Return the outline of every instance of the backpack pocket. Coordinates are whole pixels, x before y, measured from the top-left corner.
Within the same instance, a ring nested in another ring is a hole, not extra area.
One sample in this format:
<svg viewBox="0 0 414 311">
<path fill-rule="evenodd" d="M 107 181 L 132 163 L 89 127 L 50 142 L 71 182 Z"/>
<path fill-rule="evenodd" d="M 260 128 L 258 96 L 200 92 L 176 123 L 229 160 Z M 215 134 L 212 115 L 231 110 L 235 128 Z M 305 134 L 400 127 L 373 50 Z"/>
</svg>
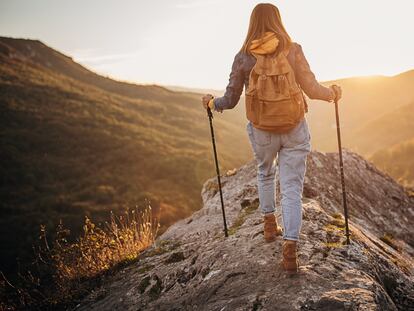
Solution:
<svg viewBox="0 0 414 311">
<path fill-rule="evenodd" d="M 277 125 L 281 127 L 293 127 L 297 123 L 294 117 L 293 119 L 294 114 L 293 112 L 294 108 L 290 100 L 283 101 L 273 101 L 275 102 L 262 101 L 259 103 L 260 117 L 260 124 L 264 126 L 269 126 L 269 127 Z"/>
<path fill-rule="evenodd" d="M 258 118 L 259 112 L 257 102 L 258 104 L 257 98 L 253 92 L 249 93 L 245 93 L 245 105 L 246 115 L 247 119 L 251 121 L 254 125 L 258 123 Z"/>
</svg>

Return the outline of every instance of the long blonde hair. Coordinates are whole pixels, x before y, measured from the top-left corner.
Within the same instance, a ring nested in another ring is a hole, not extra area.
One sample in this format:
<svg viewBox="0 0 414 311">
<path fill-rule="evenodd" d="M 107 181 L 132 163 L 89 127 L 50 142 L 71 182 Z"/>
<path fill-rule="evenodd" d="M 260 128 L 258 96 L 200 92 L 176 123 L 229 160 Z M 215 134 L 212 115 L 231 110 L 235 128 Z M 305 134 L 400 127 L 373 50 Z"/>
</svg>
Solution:
<svg viewBox="0 0 414 311">
<path fill-rule="evenodd" d="M 289 47 L 292 42 L 291 38 L 287 32 L 282 22 L 279 10 L 276 6 L 270 3 L 260 3 L 255 6 L 251 14 L 250 19 L 249 26 L 246 38 L 240 51 L 250 54 L 249 48 L 251 41 L 256 39 L 260 39 L 266 31 L 270 31 L 274 32 L 279 40 L 279 44 L 276 51 L 276 54 L 285 49 Z"/>
</svg>

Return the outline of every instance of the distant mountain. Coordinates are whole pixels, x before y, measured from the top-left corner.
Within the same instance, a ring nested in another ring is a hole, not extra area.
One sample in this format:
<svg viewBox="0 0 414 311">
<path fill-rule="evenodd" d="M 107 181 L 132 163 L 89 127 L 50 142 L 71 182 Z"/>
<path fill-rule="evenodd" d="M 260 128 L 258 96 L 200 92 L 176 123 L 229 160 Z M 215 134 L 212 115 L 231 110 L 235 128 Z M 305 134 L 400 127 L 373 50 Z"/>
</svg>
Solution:
<svg viewBox="0 0 414 311">
<path fill-rule="evenodd" d="M 341 86 L 343 90 L 343 98 L 339 103 L 341 129 L 343 146 L 373 160 L 379 167 L 404 184 L 411 185 L 414 180 L 411 174 L 414 168 L 409 159 L 414 157 L 414 151 L 407 147 L 407 141 L 414 138 L 414 87 L 414 69 L 391 77 L 378 76 L 370 77 L 357 77 L 324 82 L 322 84 L 328 86 L 335 83 Z M 334 105 L 330 103 L 316 100 L 309 100 L 309 112 L 307 116 L 311 131 L 313 149 L 324 151 L 337 151 L 336 127 Z M 242 96 L 238 105 L 235 109 L 240 119 L 245 119 L 244 96 Z M 212 93 L 212 90 L 198 90 L 204 93 Z"/>
<path fill-rule="evenodd" d="M 348 145 L 354 150 L 364 155 L 369 156 L 377 152 L 382 149 L 386 149 L 396 144 L 398 144 L 410 139 L 414 139 L 414 101 L 410 104 L 401 106 L 390 112 L 386 113 L 375 119 L 365 124 L 353 132 L 351 137 L 348 141 Z"/>
<path fill-rule="evenodd" d="M 343 88 L 343 98 L 339 101 L 340 111 L 340 120 L 344 146 L 369 157 L 377 150 L 414 137 L 414 124 L 412 116 L 414 112 L 414 87 L 414 69 L 391 77 L 380 76 L 358 77 L 322 82 L 326 86 L 337 84 Z M 307 116 L 312 133 L 312 145 L 314 149 L 325 151 L 337 151 L 335 112 L 334 105 L 327 102 L 316 100 L 308 100 L 309 106 L 309 112 Z M 185 91 L 214 94 L 221 97 L 225 90 L 196 89 L 172 86 L 167 88 Z M 244 95 L 242 95 L 236 109 L 240 119 L 245 119 Z"/>
<path fill-rule="evenodd" d="M 364 128 L 379 118 L 384 116 L 385 125 L 393 122 L 397 124 L 399 120 L 392 120 L 396 116 L 392 113 L 399 109 L 414 102 L 414 69 L 395 76 L 389 77 L 378 76 L 374 77 L 359 77 L 324 82 L 323 84 L 327 86 L 334 83 L 340 85 L 343 91 L 343 99 L 339 101 L 341 127 L 343 136 L 344 146 L 356 151 L 360 152 L 364 155 L 368 155 L 376 151 L 381 143 L 373 140 L 371 136 L 360 136 L 365 131 L 371 131 Z M 310 101 L 310 106 L 309 119 L 312 132 L 313 144 L 314 148 L 319 150 L 330 151 L 336 150 L 336 139 L 335 116 L 333 105 L 326 102 L 316 101 Z M 398 124 L 394 131 L 398 131 L 401 126 L 405 128 L 407 124 L 403 120 L 403 124 Z M 382 131 L 380 123 L 375 125 L 379 125 L 378 131 Z M 411 132 L 414 127 L 414 123 L 411 123 Z M 389 114 L 389 120 L 385 121 L 387 114 Z M 402 131 L 407 132 L 407 128 Z"/>
<path fill-rule="evenodd" d="M 404 185 L 414 188 L 414 138 L 409 140 L 401 142 L 391 147 L 379 150 L 372 155 L 370 159 L 377 167 L 391 175 L 395 179 Z"/>
<path fill-rule="evenodd" d="M 204 180 L 215 175 L 207 113 L 202 108 L 199 94 L 184 92 L 174 92 L 156 85 L 144 86 L 112 80 L 95 74 L 39 41 L 8 38 L 1 37 L 0 42 L 0 163 L 1 187 L 0 219 L 1 271 L 13 270 L 16 255 L 24 262 L 31 251 L 31 242 L 36 239 L 40 224 L 46 224 L 49 230 L 58 224 L 59 219 L 72 230 L 73 238 L 80 232 L 84 216 L 89 215 L 97 221 L 106 221 L 110 209 L 118 213 L 129 207 L 142 206 L 149 200 L 155 213 L 161 217 L 162 230 L 175 221 L 188 215 L 201 207 L 200 189 Z M 214 119 L 219 160 L 223 171 L 245 163 L 252 155 L 244 130 L 245 121 L 232 114 L 224 114 Z"/>
</svg>

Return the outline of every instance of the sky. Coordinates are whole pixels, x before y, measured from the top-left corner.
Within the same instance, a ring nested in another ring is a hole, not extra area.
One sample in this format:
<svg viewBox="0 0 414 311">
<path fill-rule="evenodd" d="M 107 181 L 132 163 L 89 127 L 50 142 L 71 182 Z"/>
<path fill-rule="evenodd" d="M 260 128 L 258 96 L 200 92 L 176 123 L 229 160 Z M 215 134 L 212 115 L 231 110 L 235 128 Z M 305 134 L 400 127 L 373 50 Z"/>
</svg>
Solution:
<svg viewBox="0 0 414 311">
<path fill-rule="evenodd" d="M 0 36 L 37 39 L 71 57 L 76 61 L 96 72 L 120 80 L 148 84 L 173 85 L 200 88 L 224 89 L 227 85 L 232 63 L 246 36 L 251 11 L 259 1 L 239 0 L 134 0 L 82 0 L 60 1 L 54 0 L 0 0 Z M 309 63 L 318 80 L 323 81 L 362 75 L 394 75 L 414 68 L 414 42 L 412 35 L 414 28 L 414 1 L 410 0 L 285 0 L 281 1 L 269 1 L 279 8 L 286 28 L 292 39 L 300 44 Z"/>
</svg>

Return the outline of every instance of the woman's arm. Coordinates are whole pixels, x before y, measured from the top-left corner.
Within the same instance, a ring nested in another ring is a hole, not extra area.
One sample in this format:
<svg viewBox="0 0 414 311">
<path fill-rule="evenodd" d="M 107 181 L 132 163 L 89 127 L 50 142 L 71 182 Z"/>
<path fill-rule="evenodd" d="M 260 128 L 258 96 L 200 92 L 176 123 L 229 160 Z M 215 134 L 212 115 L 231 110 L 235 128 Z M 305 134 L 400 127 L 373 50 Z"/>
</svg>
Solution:
<svg viewBox="0 0 414 311">
<path fill-rule="evenodd" d="M 213 99 L 214 105 L 214 109 L 221 112 L 225 109 L 231 109 L 235 107 L 238 103 L 244 87 L 244 72 L 242 69 L 242 55 L 239 51 L 234 58 L 231 71 L 229 78 L 229 82 L 226 88 L 224 96 Z"/>
<path fill-rule="evenodd" d="M 299 84 L 309 98 L 314 99 L 318 99 L 328 101 L 332 101 L 335 97 L 335 91 L 331 88 L 326 87 L 322 85 L 317 81 L 313 72 L 312 72 L 303 52 L 301 45 L 297 44 L 297 47 L 295 53 L 295 62 L 296 66 L 295 70 L 296 74 L 296 79 Z"/>
</svg>

